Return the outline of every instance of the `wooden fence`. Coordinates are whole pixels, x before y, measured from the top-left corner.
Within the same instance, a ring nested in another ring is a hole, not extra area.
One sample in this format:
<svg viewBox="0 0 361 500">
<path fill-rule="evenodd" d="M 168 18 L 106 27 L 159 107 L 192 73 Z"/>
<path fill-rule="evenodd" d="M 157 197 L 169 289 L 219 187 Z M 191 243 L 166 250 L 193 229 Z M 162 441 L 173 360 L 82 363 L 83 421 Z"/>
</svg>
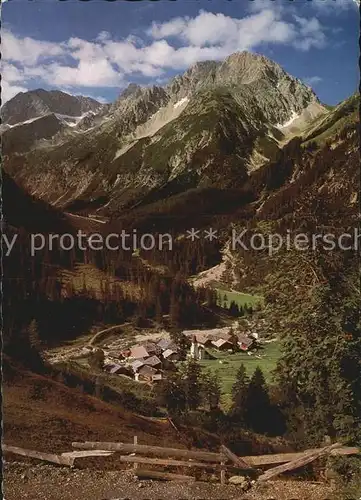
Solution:
<svg viewBox="0 0 361 500">
<path fill-rule="evenodd" d="M 102 457 L 120 453 L 117 459 L 120 463 L 133 464 L 134 475 L 140 478 L 147 478 L 163 480 L 195 481 L 194 475 L 171 473 L 167 471 L 148 470 L 139 466 L 147 465 L 165 468 L 175 467 L 190 471 L 195 468 L 199 468 L 205 471 L 213 471 L 219 474 L 221 485 L 226 483 L 226 473 L 236 473 L 240 475 L 256 478 L 258 482 L 266 481 L 283 473 L 297 469 L 306 465 L 319 458 L 331 455 L 349 455 L 360 454 L 360 449 L 353 447 L 346 447 L 338 443 L 302 452 L 239 457 L 222 444 L 218 453 L 212 452 L 144 445 L 139 444 L 136 435 L 133 443 L 97 442 L 73 442 L 71 446 L 77 450 L 58 455 L 40 452 L 6 445 L 2 445 L 2 451 L 38 459 L 65 466 L 73 466 L 76 459 L 90 457 Z M 273 466 L 264 472 L 261 468 Z"/>
</svg>

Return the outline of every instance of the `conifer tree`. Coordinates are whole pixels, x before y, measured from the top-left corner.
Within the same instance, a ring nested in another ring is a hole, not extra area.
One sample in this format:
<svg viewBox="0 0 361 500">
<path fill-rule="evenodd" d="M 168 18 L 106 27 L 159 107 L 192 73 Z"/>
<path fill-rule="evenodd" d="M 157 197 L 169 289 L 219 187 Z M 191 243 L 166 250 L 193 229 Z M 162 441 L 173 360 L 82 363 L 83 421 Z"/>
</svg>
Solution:
<svg viewBox="0 0 361 500">
<path fill-rule="evenodd" d="M 247 427 L 258 433 L 266 433 L 270 428 L 270 418 L 272 415 L 270 400 L 268 390 L 263 373 L 260 367 L 257 367 L 250 380 L 247 391 L 246 402 L 246 421 Z"/>
<path fill-rule="evenodd" d="M 22 351 L 24 359 L 23 358 L 24 363 L 32 369 L 38 372 L 43 370 L 43 357 L 41 353 L 42 346 L 42 342 L 40 337 L 39 332 L 38 322 L 34 319 L 30 323 L 27 332 L 27 344 L 26 348 Z"/>
<path fill-rule="evenodd" d="M 168 412 L 171 417 L 177 417 L 186 412 L 187 406 L 186 390 L 184 380 L 178 372 L 168 374 L 167 379 L 163 379 L 162 383 L 156 388 L 159 404 L 166 407 Z"/>
<path fill-rule="evenodd" d="M 32 350 L 39 352 L 41 352 L 40 351 L 42 347 L 42 343 L 40 338 L 38 324 L 35 318 L 30 322 L 29 326 L 28 331 L 29 344 Z"/>
<path fill-rule="evenodd" d="M 285 337 L 283 354 L 278 367 L 278 382 L 290 396 L 285 402 L 286 411 L 292 420 L 289 426 L 303 429 L 305 440 L 310 444 L 317 442 L 326 434 L 336 437 L 346 437 L 355 441 L 361 440 L 361 371 L 360 367 L 361 351 L 361 334 L 359 312 L 359 300 L 352 286 L 351 277 L 342 279 L 341 271 L 336 279 L 331 279 L 319 285 L 308 304 L 299 313 L 292 323 L 292 330 Z M 297 407 L 297 416 L 294 414 Z"/>
<path fill-rule="evenodd" d="M 186 400 L 188 409 L 192 410 L 196 410 L 200 406 L 202 402 L 202 369 L 199 363 L 195 359 L 191 359 L 181 368 L 181 376 L 184 381 L 185 392 L 186 396 Z"/>
<path fill-rule="evenodd" d="M 209 371 L 204 373 L 203 372 L 202 380 L 204 399 L 210 410 L 215 410 L 219 409 L 220 400 L 221 396 L 221 385 L 220 378 L 218 373 L 213 373 Z"/>
<path fill-rule="evenodd" d="M 249 381 L 244 364 L 242 363 L 239 368 L 236 375 L 236 380 L 232 387 L 232 405 L 230 414 L 233 419 L 239 424 L 244 425 L 246 420 L 246 412 L 247 396 Z"/>
</svg>

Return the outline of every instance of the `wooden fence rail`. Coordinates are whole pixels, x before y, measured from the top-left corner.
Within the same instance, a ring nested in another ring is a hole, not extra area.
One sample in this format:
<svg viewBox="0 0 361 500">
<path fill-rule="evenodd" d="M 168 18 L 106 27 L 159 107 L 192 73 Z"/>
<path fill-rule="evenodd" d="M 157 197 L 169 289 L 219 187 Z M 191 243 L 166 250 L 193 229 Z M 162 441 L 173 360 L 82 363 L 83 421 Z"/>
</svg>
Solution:
<svg viewBox="0 0 361 500">
<path fill-rule="evenodd" d="M 168 457 L 192 459 L 202 461 L 215 462 L 219 463 L 222 458 L 221 453 L 204 452 L 198 451 L 150 446 L 108 442 L 72 442 L 73 448 L 87 450 L 93 450 L 98 449 L 126 453 L 133 453 L 149 455 L 154 455 L 160 457 Z M 237 457 L 251 468 L 286 463 L 297 459 L 303 456 L 305 452 L 300 452 L 264 455 L 254 456 L 249 456 Z M 343 447 L 331 450 L 330 454 L 333 456 L 338 455 L 354 455 L 360 452 L 359 448 L 355 447 Z M 306 450 L 308 452 L 316 452 L 322 450 L 322 448 Z"/>
<path fill-rule="evenodd" d="M 270 479 L 275 477 L 284 472 L 294 470 L 298 468 L 302 467 L 321 457 L 326 455 L 332 451 L 337 449 L 341 447 L 341 443 L 335 443 L 335 444 L 328 446 L 316 451 L 309 451 L 303 452 L 302 456 L 285 464 L 278 466 L 267 471 L 262 475 L 258 479 L 258 481 L 263 482 Z"/>
<path fill-rule="evenodd" d="M 29 458 L 33 458 L 52 463 L 72 467 L 74 464 L 75 459 L 80 458 L 91 457 L 108 456 L 113 454 L 113 452 L 104 450 L 82 451 L 75 451 L 67 452 L 60 454 L 53 454 L 41 452 L 36 451 L 13 446 L 9 446 L 5 444 L 2 444 L 2 451 L 5 452 L 27 457 Z"/>
<path fill-rule="evenodd" d="M 110 442 L 73 442 L 72 444 L 73 448 L 88 450 L 98 449 L 126 453 L 134 453 L 142 455 L 147 455 L 170 458 L 170 457 L 177 458 L 192 459 L 201 461 L 214 462 L 220 463 L 221 459 L 221 454 L 217 453 L 197 451 L 177 448 L 167 448 L 156 446 L 151 446 L 135 444 L 118 443 Z"/>
<path fill-rule="evenodd" d="M 344 447 L 339 443 L 301 452 L 269 455 L 239 457 L 222 444 L 219 453 L 156 446 L 140 445 L 135 435 L 133 444 L 126 443 L 104 442 L 73 442 L 72 447 L 78 450 L 59 454 L 45 453 L 2 444 L 2 451 L 54 463 L 60 465 L 72 467 L 76 459 L 90 457 L 104 457 L 119 453 L 123 453 L 116 457 L 119 462 L 133 464 L 134 475 L 141 478 L 149 478 L 161 480 L 194 481 L 195 477 L 188 475 L 176 474 L 165 471 L 148 470 L 140 468 L 140 464 L 164 467 L 181 467 L 187 469 L 197 468 L 219 471 L 221 485 L 226 483 L 226 472 L 236 469 L 238 474 L 258 477 L 257 482 L 266 481 L 283 473 L 297 469 L 321 457 L 328 455 L 352 455 L 360 453 L 360 449 L 353 447 Z M 261 474 L 257 468 L 279 464 Z"/>
<path fill-rule="evenodd" d="M 193 461 L 185 461 L 170 459 L 164 459 L 144 457 L 126 455 L 117 457 L 117 459 L 121 462 L 139 464 L 144 464 L 165 466 L 186 467 L 192 467 L 208 469 L 220 469 L 222 466 L 216 463 L 199 462 Z M 225 468 L 227 467 L 223 466 Z"/>
</svg>

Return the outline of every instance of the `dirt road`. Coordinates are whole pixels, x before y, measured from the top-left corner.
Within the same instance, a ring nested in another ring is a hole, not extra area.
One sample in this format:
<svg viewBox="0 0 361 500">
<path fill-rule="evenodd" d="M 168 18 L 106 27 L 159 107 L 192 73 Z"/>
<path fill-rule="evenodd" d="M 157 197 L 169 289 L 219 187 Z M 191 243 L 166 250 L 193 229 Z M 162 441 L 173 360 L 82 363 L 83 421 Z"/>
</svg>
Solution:
<svg viewBox="0 0 361 500">
<path fill-rule="evenodd" d="M 79 470 L 47 465 L 31 465 L 20 462 L 9 462 L 4 465 L 4 491 L 6 500 L 127 500 L 169 500 L 201 499 L 214 500 L 228 499 L 249 500 L 325 500 L 332 498 L 330 488 L 324 485 L 310 482 L 282 481 L 269 482 L 254 488 L 245 493 L 239 486 L 229 485 L 222 486 L 218 483 L 205 483 L 201 482 L 189 483 L 162 482 L 152 481 L 141 481 L 134 479 L 131 470 L 121 471 L 103 471 L 87 469 Z"/>
</svg>

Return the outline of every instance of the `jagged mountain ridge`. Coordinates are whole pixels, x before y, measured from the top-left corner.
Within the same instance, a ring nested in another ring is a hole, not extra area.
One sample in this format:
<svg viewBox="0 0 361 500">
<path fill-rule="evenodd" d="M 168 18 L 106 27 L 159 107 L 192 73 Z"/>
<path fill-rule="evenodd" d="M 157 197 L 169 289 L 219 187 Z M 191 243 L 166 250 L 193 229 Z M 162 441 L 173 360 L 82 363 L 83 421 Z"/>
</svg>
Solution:
<svg viewBox="0 0 361 500">
<path fill-rule="evenodd" d="M 1 120 L 0 131 L 2 135 L 3 149 L 3 154 L 24 153 L 42 144 L 43 140 L 48 141 L 58 138 L 63 139 L 72 134 L 70 130 L 79 125 L 82 129 L 90 116 L 102 114 L 107 107 L 91 98 L 82 96 L 75 96 L 56 90 L 48 91 L 41 89 L 18 93 L 13 99 L 4 104 L 1 109 Z"/>
<path fill-rule="evenodd" d="M 76 117 L 80 116 L 88 111 L 99 111 L 103 105 L 94 99 L 82 96 L 75 96 L 56 90 L 47 91 L 43 89 L 37 89 L 31 91 L 19 93 L 13 98 L 4 104 L 1 111 L 2 123 L 10 125 L 14 125 L 20 123 L 52 113 Z"/>
<path fill-rule="evenodd" d="M 274 156 L 291 122 L 306 112 L 313 117 L 326 112 L 311 89 L 297 79 L 290 76 L 277 64 L 260 55 L 244 52 L 231 55 L 222 62 L 207 61 L 195 64 L 181 76 L 177 76 L 165 87 L 156 86 L 144 88 L 131 84 L 111 106 L 85 118 L 69 130 L 61 131 L 49 140 L 31 144 L 31 150 L 19 155 L 11 155 L 4 139 L 5 167 L 25 184 L 32 193 L 60 206 L 67 206 L 75 200 L 93 200 L 100 197 L 107 199 L 110 205 L 131 206 L 138 203 L 153 190 L 161 188 L 170 183 L 176 184 L 178 191 L 209 185 L 242 183 L 250 171 Z"/>
</svg>

